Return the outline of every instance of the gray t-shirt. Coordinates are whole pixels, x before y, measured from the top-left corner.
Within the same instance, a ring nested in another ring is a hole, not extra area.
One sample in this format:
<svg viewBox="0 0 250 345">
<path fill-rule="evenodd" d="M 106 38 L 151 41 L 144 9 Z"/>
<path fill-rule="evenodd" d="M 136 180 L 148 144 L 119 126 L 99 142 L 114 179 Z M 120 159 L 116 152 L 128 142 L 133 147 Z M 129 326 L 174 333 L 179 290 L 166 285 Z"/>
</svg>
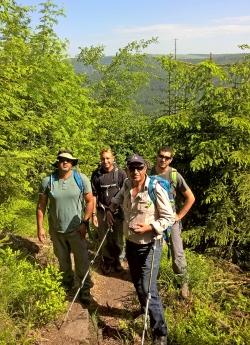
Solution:
<svg viewBox="0 0 250 345">
<path fill-rule="evenodd" d="M 81 197 L 81 192 L 78 186 L 72 173 L 67 179 L 54 179 L 52 185 L 52 189 L 50 186 L 50 176 L 45 177 L 42 181 L 40 186 L 39 193 L 47 194 L 49 198 L 49 207 L 48 212 L 49 228 L 50 232 L 58 232 L 62 233 L 71 232 L 78 229 L 80 225 L 83 215 L 84 208 L 83 205 L 83 201 Z M 85 174 L 79 173 L 82 179 L 83 185 L 83 192 L 84 194 L 92 192 L 91 185 L 89 180 Z"/>
</svg>

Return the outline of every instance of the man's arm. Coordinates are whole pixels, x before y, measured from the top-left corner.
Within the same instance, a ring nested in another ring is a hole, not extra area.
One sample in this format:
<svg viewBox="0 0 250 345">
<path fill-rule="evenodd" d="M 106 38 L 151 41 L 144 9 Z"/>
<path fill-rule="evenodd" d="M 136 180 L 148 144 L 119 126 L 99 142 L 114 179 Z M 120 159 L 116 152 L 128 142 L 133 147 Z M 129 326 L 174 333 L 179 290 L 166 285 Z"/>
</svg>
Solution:
<svg viewBox="0 0 250 345">
<path fill-rule="evenodd" d="M 94 204 L 94 198 L 92 193 L 91 192 L 84 194 L 84 199 L 86 204 L 85 211 L 84 215 L 83 220 L 89 220 L 92 216 Z"/>
<path fill-rule="evenodd" d="M 82 222 L 79 229 L 82 237 L 83 238 L 85 238 L 87 231 L 87 227 L 89 226 L 85 223 L 84 222 L 88 222 L 89 220 L 92 216 L 94 203 L 92 191 L 88 193 L 84 194 L 84 198 L 86 206 L 85 209 L 85 211 L 83 219 L 83 223 Z"/>
<path fill-rule="evenodd" d="M 91 217 L 92 224 L 96 227 L 98 227 L 97 210 L 97 194 L 98 196 L 97 189 L 97 184 L 96 171 L 94 171 L 91 176 L 91 181 L 90 179 L 91 185 L 93 196 L 93 209 Z"/>
<path fill-rule="evenodd" d="M 127 179 L 125 179 L 123 183 L 123 185 L 119 192 L 111 199 L 111 204 L 109 205 L 109 209 L 106 210 L 107 222 L 110 225 L 108 226 L 112 226 L 114 222 L 114 218 L 112 213 L 115 212 L 118 207 L 122 205 L 124 198 L 125 186 Z"/>
<path fill-rule="evenodd" d="M 185 199 L 184 205 L 183 206 L 178 213 L 177 215 L 176 213 L 176 221 L 178 221 L 182 219 L 188 212 L 194 203 L 195 202 L 195 198 L 193 193 L 190 188 L 185 191 L 183 191 L 181 192 Z"/>
<path fill-rule="evenodd" d="M 93 196 L 93 210 L 91 218 L 92 216 L 92 222 L 95 227 L 98 227 L 97 211 L 97 200 L 96 196 Z"/>
<path fill-rule="evenodd" d="M 44 217 L 48 200 L 48 196 L 46 194 L 41 193 L 39 196 L 37 207 L 37 214 L 36 212 L 37 220 L 37 235 L 40 242 L 44 243 L 44 242 L 46 238 L 46 232 L 43 226 Z"/>
</svg>

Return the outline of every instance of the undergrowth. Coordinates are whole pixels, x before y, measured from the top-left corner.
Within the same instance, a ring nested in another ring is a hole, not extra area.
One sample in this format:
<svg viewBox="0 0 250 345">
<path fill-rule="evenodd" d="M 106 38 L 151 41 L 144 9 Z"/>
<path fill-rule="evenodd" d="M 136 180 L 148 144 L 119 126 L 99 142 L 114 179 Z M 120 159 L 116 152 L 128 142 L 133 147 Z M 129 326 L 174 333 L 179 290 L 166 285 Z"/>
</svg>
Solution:
<svg viewBox="0 0 250 345">
<path fill-rule="evenodd" d="M 217 258 L 214 260 L 203 255 L 199 255 L 188 250 L 186 250 L 189 272 L 189 282 L 191 293 L 189 300 L 185 301 L 181 300 L 178 293 L 178 283 L 175 278 L 171 265 L 171 261 L 167 257 L 167 250 L 164 249 L 162 257 L 159 277 L 158 282 L 160 292 L 165 310 L 165 315 L 168 325 L 169 334 L 168 337 L 168 344 L 175 345 L 241 345 L 245 345 L 249 343 L 250 336 L 249 317 L 249 293 L 247 289 L 249 282 L 247 275 L 242 273 L 236 266 L 225 262 Z M 142 334 L 143 320 L 140 320 L 138 329 L 138 320 L 132 320 L 126 323 L 122 323 L 121 328 L 126 334 L 127 343 L 131 343 Z"/>
<path fill-rule="evenodd" d="M 4 205 L 0 205 L 0 227 L 1 231 L 3 230 L 8 233 L 12 233 L 16 235 L 33 236 L 36 231 L 36 218 L 34 212 L 36 206 L 36 202 L 28 199 L 22 199 L 10 198 L 9 202 Z"/>
<path fill-rule="evenodd" d="M 57 269 L 53 266 L 49 265 L 42 270 L 36 265 L 24 259 L 19 251 L 14 252 L 8 247 L 4 249 L 0 247 L 0 284 L 1 288 L 0 293 L 0 345 L 25 345 L 31 343 L 32 339 L 30 339 L 29 334 L 31 330 L 41 326 L 56 318 L 61 313 L 65 310 L 65 293 L 60 284 L 61 276 Z"/>
</svg>

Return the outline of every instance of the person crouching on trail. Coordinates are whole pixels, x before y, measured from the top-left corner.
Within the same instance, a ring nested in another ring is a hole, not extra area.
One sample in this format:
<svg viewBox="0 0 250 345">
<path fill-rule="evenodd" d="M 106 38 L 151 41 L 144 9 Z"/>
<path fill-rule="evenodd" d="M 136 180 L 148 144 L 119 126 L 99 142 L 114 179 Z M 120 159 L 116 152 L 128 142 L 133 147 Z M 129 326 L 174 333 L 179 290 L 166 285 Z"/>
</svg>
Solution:
<svg viewBox="0 0 250 345">
<path fill-rule="evenodd" d="M 131 276 L 142 310 L 145 311 L 147 304 L 148 308 L 153 338 L 153 344 L 159 344 L 163 345 L 167 344 L 167 328 L 164 317 L 164 313 L 157 287 L 157 277 L 159 268 L 162 249 L 162 237 L 163 231 L 174 223 L 175 217 L 168 196 L 159 184 L 156 184 L 155 189 L 156 201 L 152 201 L 148 192 L 150 179 L 146 174 L 147 167 L 144 158 L 135 153 L 127 159 L 127 165 L 129 177 L 124 183 L 122 188 L 112 200 L 110 208 L 107 212 L 108 221 L 111 226 L 114 221 L 113 212 L 120 206 L 122 206 L 124 213 L 123 229 L 126 240 L 126 256 L 128 263 Z M 150 287 L 150 295 L 149 306 L 147 303 L 148 297 L 149 281 L 151 282 Z M 153 272 L 151 267 L 153 261 Z"/>
<path fill-rule="evenodd" d="M 93 198 L 90 181 L 84 174 L 78 172 L 72 168 L 77 165 L 78 159 L 74 157 L 69 150 L 58 151 L 57 161 L 53 164 L 56 168 L 55 172 L 51 175 L 44 178 L 41 183 L 39 193 L 39 198 L 37 208 L 37 230 L 38 238 L 43 244 L 46 238 L 46 232 L 43 225 L 47 205 L 49 202 L 48 214 L 49 228 L 49 232 L 53 245 L 54 252 L 58 259 L 61 272 L 63 273 L 62 283 L 66 289 L 71 289 L 74 284 L 74 274 L 72 269 L 71 258 L 70 254 L 73 253 L 74 257 L 75 270 L 76 278 L 80 284 L 88 269 L 89 263 L 87 245 L 85 238 L 89 220 L 93 211 Z M 90 300 L 90 293 L 91 281 L 89 275 L 79 294 L 80 301 L 85 304 L 89 304 Z M 85 212 L 83 212 L 83 203 L 85 203 Z"/>
<path fill-rule="evenodd" d="M 126 174 L 123 170 L 119 169 L 115 163 L 115 158 L 111 148 L 101 150 L 100 155 L 100 159 L 101 163 L 99 168 L 92 173 L 91 181 L 94 198 L 94 202 L 93 223 L 98 229 L 100 240 L 103 238 L 109 227 L 106 218 L 106 210 L 110 205 L 112 197 L 114 197 L 121 188 L 126 177 Z M 101 268 L 104 274 L 107 275 L 113 270 L 118 272 L 122 270 L 120 259 L 123 251 L 123 234 L 122 230 L 123 214 L 122 209 L 118 208 L 116 213 L 114 216 L 114 222 L 112 227 L 112 231 L 108 233 L 107 237 L 102 247 L 102 261 Z"/>
<path fill-rule="evenodd" d="M 180 285 L 180 294 L 182 298 L 186 299 L 189 295 L 187 264 L 183 247 L 183 242 L 181 236 L 182 225 L 181 221 L 191 208 L 195 200 L 194 194 L 193 193 L 180 173 L 175 169 L 169 166 L 173 159 L 173 151 L 171 147 L 164 146 L 158 150 L 155 167 L 152 169 L 151 174 L 156 174 L 168 180 L 173 191 L 176 214 L 176 219 L 171 231 L 170 240 L 170 250 L 172 258 L 172 262 L 173 270 L 177 277 L 177 280 Z M 184 203 L 179 207 L 178 199 L 184 199 Z"/>
</svg>

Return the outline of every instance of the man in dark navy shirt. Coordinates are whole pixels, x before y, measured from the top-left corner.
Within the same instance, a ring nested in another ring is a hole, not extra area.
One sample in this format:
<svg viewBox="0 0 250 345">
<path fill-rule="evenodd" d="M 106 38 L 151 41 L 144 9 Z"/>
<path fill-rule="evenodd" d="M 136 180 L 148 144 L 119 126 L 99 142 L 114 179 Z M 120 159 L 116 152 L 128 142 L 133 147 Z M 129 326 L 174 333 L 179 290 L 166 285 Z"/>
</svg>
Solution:
<svg viewBox="0 0 250 345">
<path fill-rule="evenodd" d="M 93 223 L 98 229 L 101 240 L 109 228 L 106 219 L 106 210 L 110 205 L 112 197 L 114 197 L 121 188 L 126 177 L 126 173 L 123 170 L 119 169 L 115 163 L 115 159 L 111 149 L 110 148 L 101 150 L 100 154 L 101 166 L 92 173 L 91 181 L 95 204 L 93 215 Z M 122 232 L 123 213 L 120 207 L 114 217 L 115 221 L 112 228 L 112 232 L 109 232 L 105 242 L 102 247 L 102 266 L 101 266 L 103 273 L 107 275 L 114 269 L 116 271 L 121 271 L 120 256 L 123 250 L 123 230 Z"/>
</svg>

